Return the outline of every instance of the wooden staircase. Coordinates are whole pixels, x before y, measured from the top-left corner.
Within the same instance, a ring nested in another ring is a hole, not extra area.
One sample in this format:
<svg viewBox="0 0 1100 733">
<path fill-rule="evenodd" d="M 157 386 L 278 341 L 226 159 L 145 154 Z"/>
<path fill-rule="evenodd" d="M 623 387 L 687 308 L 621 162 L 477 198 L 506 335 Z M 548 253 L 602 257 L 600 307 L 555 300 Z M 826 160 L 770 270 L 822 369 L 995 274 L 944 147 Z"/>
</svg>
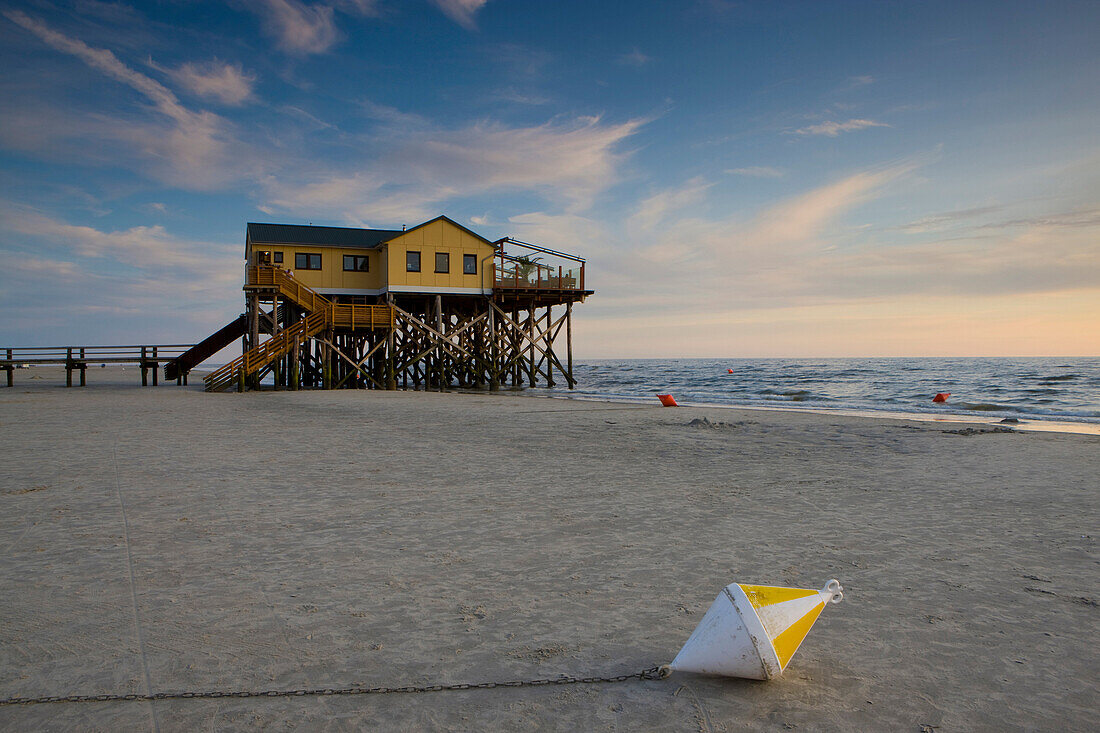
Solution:
<svg viewBox="0 0 1100 733">
<path fill-rule="evenodd" d="M 334 329 L 352 330 L 393 329 L 395 321 L 394 309 L 388 305 L 360 305 L 336 304 L 296 280 L 282 269 L 261 265 L 249 268 L 245 289 L 276 290 L 278 295 L 302 308 L 308 315 L 204 378 L 205 388 L 208 392 L 222 391 L 234 387 L 242 390 L 246 379 L 292 351 L 323 331 Z"/>
</svg>

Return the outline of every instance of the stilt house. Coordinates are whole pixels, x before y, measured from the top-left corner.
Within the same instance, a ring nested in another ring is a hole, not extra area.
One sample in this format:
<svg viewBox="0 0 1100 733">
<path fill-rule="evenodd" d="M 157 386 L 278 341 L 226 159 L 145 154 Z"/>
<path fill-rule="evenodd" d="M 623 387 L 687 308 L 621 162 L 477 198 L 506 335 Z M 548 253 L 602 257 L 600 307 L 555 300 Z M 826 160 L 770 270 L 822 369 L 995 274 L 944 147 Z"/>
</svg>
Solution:
<svg viewBox="0 0 1100 733">
<path fill-rule="evenodd" d="M 444 388 L 458 386 L 499 388 L 503 383 L 554 386 L 559 377 L 572 389 L 572 308 L 593 292 L 586 289 L 583 258 L 508 238 L 492 242 L 443 215 L 408 229 L 375 229 L 248 223 L 245 247 L 245 314 L 196 347 L 178 368 L 197 363 L 239 336 L 243 339 L 243 356 L 206 377 L 207 390 L 257 389 L 262 381 L 278 388 Z"/>
</svg>

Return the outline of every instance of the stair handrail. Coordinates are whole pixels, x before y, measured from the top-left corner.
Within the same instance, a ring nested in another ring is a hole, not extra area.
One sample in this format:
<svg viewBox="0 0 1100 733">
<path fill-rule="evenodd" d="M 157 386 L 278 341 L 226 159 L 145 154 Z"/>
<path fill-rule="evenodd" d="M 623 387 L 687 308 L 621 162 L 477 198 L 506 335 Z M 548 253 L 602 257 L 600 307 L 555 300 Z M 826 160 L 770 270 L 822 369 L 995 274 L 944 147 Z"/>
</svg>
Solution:
<svg viewBox="0 0 1100 733">
<path fill-rule="evenodd" d="M 207 391 L 218 391 L 238 380 L 240 370 L 245 374 L 251 374 L 289 351 L 292 345 L 296 345 L 327 327 L 332 327 L 336 322 L 337 308 L 342 315 L 346 312 L 352 329 L 356 326 L 357 305 L 351 304 L 336 304 L 300 282 L 283 269 L 269 265 L 256 265 L 254 277 L 250 272 L 249 283 L 260 283 L 260 274 L 271 274 L 271 284 L 277 287 L 283 296 L 291 299 L 311 313 L 203 378 Z M 383 308 L 387 310 L 386 327 L 394 327 L 395 317 L 393 308 L 387 305 L 365 305 L 357 308 L 368 307 L 370 328 L 374 328 L 376 309 Z"/>
</svg>

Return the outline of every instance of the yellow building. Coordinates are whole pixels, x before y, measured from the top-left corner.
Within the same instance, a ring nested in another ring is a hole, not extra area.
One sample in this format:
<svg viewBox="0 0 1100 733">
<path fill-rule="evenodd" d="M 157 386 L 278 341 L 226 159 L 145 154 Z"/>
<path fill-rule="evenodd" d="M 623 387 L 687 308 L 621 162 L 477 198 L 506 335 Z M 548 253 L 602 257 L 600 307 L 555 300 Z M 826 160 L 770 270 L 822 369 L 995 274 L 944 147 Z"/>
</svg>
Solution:
<svg viewBox="0 0 1100 733">
<path fill-rule="evenodd" d="M 290 271 L 295 279 L 319 293 L 339 302 L 361 298 L 371 300 L 389 294 L 491 295 L 493 287 L 494 258 L 499 249 L 491 242 L 443 215 L 407 230 L 391 230 L 248 223 L 245 256 L 249 266 L 268 264 Z"/>
</svg>

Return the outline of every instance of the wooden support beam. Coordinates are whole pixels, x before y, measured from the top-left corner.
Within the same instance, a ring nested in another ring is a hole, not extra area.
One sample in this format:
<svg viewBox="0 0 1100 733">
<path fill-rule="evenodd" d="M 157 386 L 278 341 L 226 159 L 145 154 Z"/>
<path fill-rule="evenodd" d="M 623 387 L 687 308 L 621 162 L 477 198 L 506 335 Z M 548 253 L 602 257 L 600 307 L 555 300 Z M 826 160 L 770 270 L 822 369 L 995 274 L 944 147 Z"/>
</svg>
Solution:
<svg viewBox="0 0 1100 733">
<path fill-rule="evenodd" d="M 553 371 L 553 365 L 548 360 L 546 373 L 547 381 L 547 387 L 552 388 L 554 387 Z M 547 325 L 547 331 L 549 331 L 552 318 L 552 306 L 547 306 L 545 317 Z M 553 337 L 551 336 L 547 341 L 548 350 L 552 352 L 552 345 Z"/>
<path fill-rule="evenodd" d="M 566 320 L 567 354 L 567 372 L 568 388 L 572 390 L 576 384 L 573 373 L 573 348 L 571 318 L 572 314 L 572 301 L 566 304 Z"/>
<path fill-rule="evenodd" d="M 330 343 L 328 344 L 336 353 L 340 357 L 346 361 L 356 371 L 349 371 L 332 389 L 339 389 L 354 374 L 359 373 L 371 381 L 379 390 L 384 387 L 374 379 L 372 375 L 363 368 L 363 364 L 377 351 L 386 344 L 381 340 L 362 357 L 357 361 L 350 357 L 342 350 L 334 344 Z"/>
</svg>

